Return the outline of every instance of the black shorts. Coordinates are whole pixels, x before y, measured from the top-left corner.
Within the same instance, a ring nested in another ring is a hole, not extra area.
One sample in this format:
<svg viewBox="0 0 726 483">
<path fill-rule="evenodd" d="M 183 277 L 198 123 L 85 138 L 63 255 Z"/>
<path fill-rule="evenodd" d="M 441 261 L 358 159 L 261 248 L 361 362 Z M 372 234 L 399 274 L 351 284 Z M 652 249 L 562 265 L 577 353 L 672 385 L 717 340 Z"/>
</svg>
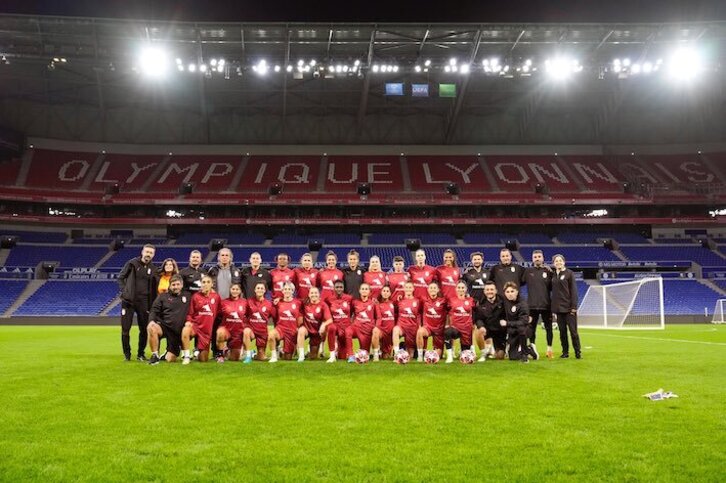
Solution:
<svg viewBox="0 0 726 483">
<path fill-rule="evenodd" d="M 492 339 L 495 350 L 505 350 L 507 337 L 507 333 L 506 328 L 498 327 L 497 328 L 485 327 L 487 332 L 484 339 Z"/>
<path fill-rule="evenodd" d="M 181 352 L 181 330 L 178 332 L 171 328 L 163 325 L 161 325 L 162 331 L 162 338 L 166 338 L 167 342 L 167 351 L 173 354 L 178 357 Z"/>
</svg>

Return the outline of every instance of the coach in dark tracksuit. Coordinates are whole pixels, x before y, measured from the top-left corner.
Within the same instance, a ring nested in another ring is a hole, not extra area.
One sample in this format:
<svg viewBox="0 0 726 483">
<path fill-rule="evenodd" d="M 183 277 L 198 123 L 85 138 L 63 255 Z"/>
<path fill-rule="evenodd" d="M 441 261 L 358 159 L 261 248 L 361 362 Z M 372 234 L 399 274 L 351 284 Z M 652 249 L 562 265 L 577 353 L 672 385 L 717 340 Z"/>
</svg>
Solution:
<svg viewBox="0 0 726 483">
<path fill-rule="evenodd" d="M 189 300 L 192 295 L 200 290 L 201 286 L 201 278 L 206 272 L 202 265 L 202 257 L 201 252 L 197 250 L 193 250 L 190 254 L 188 266 L 180 270 L 179 274 L 182 278 L 183 282 L 182 292 Z"/>
<path fill-rule="evenodd" d="M 531 354 L 537 359 L 536 353 L 532 353 L 529 348 L 527 336 L 529 324 L 529 312 L 526 302 L 520 298 L 518 289 L 514 286 L 514 282 L 506 282 L 504 289 L 504 314 L 508 334 L 509 354 L 509 360 L 514 361 L 529 362 L 529 355 Z"/>
<path fill-rule="evenodd" d="M 359 252 L 352 250 L 348 254 L 347 258 L 348 260 L 348 267 L 342 269 L 344 277 L 344 286 L 345 293 L 350 295 L 355 299 L 360 298 L 359 290 L 364 278 L 365 268 L 359 264 L 360 260 Z"/>
<path fill-rule="evenodd" d="M 484 289 L 485 283 L 489 280 L 490 276 L 489 271 L 483 267 L 483 254 L 480 252 L 475 252 L 470 255 L 472 266 L 465 271 L 461 277 L 467 285 L 469 290 L 469 295 L 478 303 L 485 299 Z"/>
<path fill-rule="evenodd" d="M 490 295 L 485 295 L 484 299 L 478 303 L 474 313 L 474 320 L 476 327 L 476 338 L 480 349 L 482 349 L 482 333 L 484 339 L 492 341 L 494 350 L 494 354 L 497 359 L 504 359 L 507 336 L 507 328 L 501 326 L 500 321 L 505 320 L 504 313 L 504 302 L 502 297 L 497 294 L 493 282 L 487 282 L 484 288 L 491 287 L 487 289 Z M 488 348 L 485 342 L 484 346 Z"/>
<path fill-rule="evenodd" d="M 261 255 L 257 252 L 253 252 L 250 256 L 250 266 L 243 268 L 241 272 L 242 282 L 242 286 L 245 298 L 255 298 L 255 293 L 254 288 L 259 283 L 264 283 L 268 292 L 272 289 L 272 278 L 268 269 L 261 266 L 262 260 Z"/>
<path fill-rule="evenodd" d="M 560 334 L 560 338 L 562 347 L 562 353 L 561 358 L 569 358 L 569 353 L 568 330 L 569 330 L 576 358 L 581 359 L 581 347 L 577 324 L 578 293 L 575 276 L 573 272 L 565 267 L 565 258 L 561 255 L 554 255 L 553 262 L 555 269 L 552 284 L 552 294 L 551 309 L 557 322 Z"/>
<path fill-rule="evenodd" d="M 503 290 L 504 286 L 507 282 L 513 282 L 518 288 L 525 283 L 524 276 L 524 269 L 519 265 L 512 264 L 512 255 L 510 250 L 505 248 L 500 251 L 500 263 L 491 268 L 490 273 L 490 279 L 495 282 L 497 289 L 497 293 L 504 296 Z"/>
<path fill-rule="evenodd" d="M 536 330 L 540 317 L 545 326 L 548 350 L 550 350 L 553 340 L 551 301 L 550 295 L 552 284 L 552 272 L 548 267 L 544 265 L 544 258 L 541 250 L 535 250 L 532 255 L 533 261 L 533 266 L 526 268 L 524 274 L 528 292 L 527 302 L 531 319 L 529 330 L 529 340 L 533 345 L 536 340 Z"/>
<path fill-rule="evenodd" d="M 122 335 L 122 348 L 126 361 L 131 359 L 130 332 L 133 322 L 134 314 L 136 314 L 139 331 L 139 337 L 137 355 L 137 360 L 145 361 L 145 349 L 147 342 L 147 329 L 149 313 L 154 299 L 156 295 L 158 282 L 157 275 L 158 269 L 151 263 L 155 253 L 155 248 L 151 245 L 143 245 L 141 256 L 128 261 L 119 274 L 119 284 L 121 289 L 122 311 L 121 319 Z"/>
<path fill-rule="evenodd" d="M 148 330 L 149 334 L 149 345 L 152 352 L 152 356 L 149 363 L 153 365 L 163 360 L 174 362 L 181 354 L 181 333 L 186 321 L 190 299 L 181 289 L 183 282 L 181 275 L 173 275 L 170 281 L 170 287 L 168 291 L 159 295 L 153 303 L 150 313 Z M 167 338 L 167 353 L 164 359 L 160 358 L 158 352 L 161 338 Z"/>
</svg>

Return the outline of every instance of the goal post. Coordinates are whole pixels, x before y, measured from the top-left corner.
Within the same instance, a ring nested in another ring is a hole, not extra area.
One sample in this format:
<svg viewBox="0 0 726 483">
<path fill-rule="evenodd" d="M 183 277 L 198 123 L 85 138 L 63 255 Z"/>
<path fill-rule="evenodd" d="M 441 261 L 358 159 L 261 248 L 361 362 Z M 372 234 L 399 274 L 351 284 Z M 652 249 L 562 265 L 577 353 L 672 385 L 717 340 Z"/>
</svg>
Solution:
<svg viewBox="0 0 726 483">
<path fill-rule="evenodd" d="M 712 323 L 717 324 L 721 324 L 726 323 L 726 315 L 723 310 L 726 309 L 726 299 L 718 299 L 715 306 L 713 314 Z"/>
<path fill-rule="evenodd" d="M 593 285 L 589 287 L 581 302 L 578 312 L 578 325 L 585 328 L 620 329 L 665 329 L 665 324 L 663 290 L 663 277 L 647 277 L 636 280 L 604 285 Z"/>
</svg>

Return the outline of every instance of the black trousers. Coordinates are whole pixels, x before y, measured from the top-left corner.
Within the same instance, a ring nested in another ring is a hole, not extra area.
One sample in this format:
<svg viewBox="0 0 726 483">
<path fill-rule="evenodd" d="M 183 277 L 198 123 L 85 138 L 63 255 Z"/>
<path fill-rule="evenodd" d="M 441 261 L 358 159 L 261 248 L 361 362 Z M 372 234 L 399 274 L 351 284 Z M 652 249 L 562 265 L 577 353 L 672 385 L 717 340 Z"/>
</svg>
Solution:
<svg viewBox="0 0 726 483">
<path fill-rule="evenodd" d="M 530 309 L 530 315 L 532 319 L 529 325 L 529 339 L 531 343 L 535 343 L 536 339 L 536 331 L 540 317 L 544 324 L 546 333 L 547 346 L 551 346 L 553 342 L 553 331 L 552 314 L 550 310 Z"/>
<path fill-rule="evenodd" d="M 577 315 L 567 312 L 565 313 L 557 313 L 557 321 L 562 349 L 563 354 L 568 354 L 569 352 L 568 330 L 569 330 L 572 343 L 576 356 L 581 353 L 581 347 L 577 324 Z"/>
<path fill-rule="evenodd" d="M 529 353 L 528 339 L 527 335 L 528 331 L 528 327 L 522 327 L 520 328 L 512 328 L 508 329 L 509 359 L 513 361 L 518 360 L 524 360 L 528 359 Z"/>
<path fill-rule="evenodd" d="M 149 310 L 148 301 L 144 300 L 137 300 L 132 304 L 122 300 L 122 307 L 121 324 L 122 332 L 121 336 L 123 353 L 126 357 L 131 357 L 130 333 L 133 323 L 134 315 L 136 315 L 137 322 L 139 329 L 139 335 L 137 355 L 144 355 L 147 342 L 147 329 L 149 317 Z"/>
</svg>

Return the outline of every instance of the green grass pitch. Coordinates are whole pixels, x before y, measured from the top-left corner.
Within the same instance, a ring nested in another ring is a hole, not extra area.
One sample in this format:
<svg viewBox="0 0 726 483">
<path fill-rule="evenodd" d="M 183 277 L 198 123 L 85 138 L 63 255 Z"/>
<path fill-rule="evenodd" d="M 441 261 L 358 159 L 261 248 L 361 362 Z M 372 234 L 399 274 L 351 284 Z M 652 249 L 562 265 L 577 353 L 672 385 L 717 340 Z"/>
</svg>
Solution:
<svg viewBox="0 0 726 483">
<path fill-rule="evenodd" d="M 726 470 L 726 325 L 669 326 L 666 331 L 583 331 L 584 360 L 543 360 L 526 365 L 507 361 L 491 361 L 473 366 L 376 363 L 360 366 L 344 363 L 304 362 L 203 364 L 150 366 L 136 362 L 122 363 L 118 327 L 0 327 L 0 480 L 5 481 L 376 481 L 723 481 Z M 663 387 L 681 397 L 652 403 L 641 395 Z"/>
</svg>

